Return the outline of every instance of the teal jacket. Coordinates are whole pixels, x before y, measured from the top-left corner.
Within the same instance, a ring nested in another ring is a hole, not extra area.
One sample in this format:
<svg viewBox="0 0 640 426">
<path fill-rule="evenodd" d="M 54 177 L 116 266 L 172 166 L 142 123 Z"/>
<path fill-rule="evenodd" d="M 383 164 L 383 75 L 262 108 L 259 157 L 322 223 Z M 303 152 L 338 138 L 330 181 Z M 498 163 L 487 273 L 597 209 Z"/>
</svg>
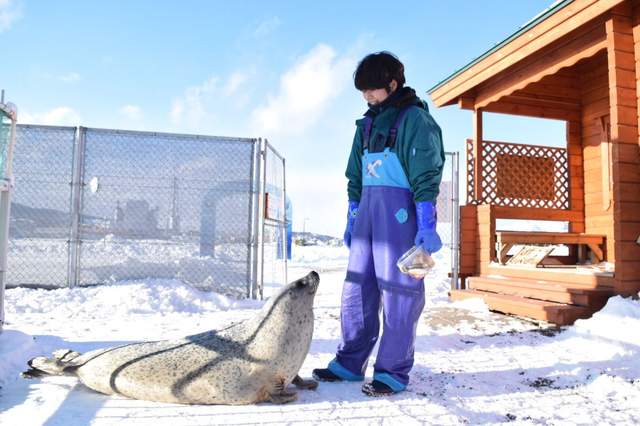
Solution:
<svg viewBox="0 0 640 426">
<path fill-rule="evenodd" d="M 396 142 L 391 151 L 396 153 L 411 187 L 415 202 L 426 201 L 435 202 L 438 195 L 445 159 L 441 129 L 430 114 L 426 103 L 417 97 L 412 89 L 405 87 L 395 92 L 380 105 L 372 107 L 365 113 L 373 119 L 368 152 L 377 152 L 382 151 L 389 132 L 402 108 L 409 105 L 416 105 L 408 109 L 398 128 Z M 356 121 L 357 127 L 345 175 L 348 179 L 348 197 L 350 201 L 360 201 L 362 188 L 362 165 L 361 160 L 364 150 L 363 145 L 364 119 L 360 119 Z"/>
</svg>

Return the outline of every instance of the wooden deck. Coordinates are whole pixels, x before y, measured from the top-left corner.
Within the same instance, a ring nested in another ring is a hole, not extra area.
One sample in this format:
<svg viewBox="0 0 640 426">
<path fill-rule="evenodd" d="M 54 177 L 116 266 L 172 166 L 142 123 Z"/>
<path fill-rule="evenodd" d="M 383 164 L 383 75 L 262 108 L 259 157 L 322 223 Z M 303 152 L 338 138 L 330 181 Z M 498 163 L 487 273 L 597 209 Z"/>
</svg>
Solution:
<svg viewBox="0 0 640 426">
<path fill-rule="evenodd" d="M 495 311 L 544 321 L 560 325 L 566 325 L 573 324 L 577 319 L 590 317 L 595 311 L 590 308 L 534 299 L 528 299 L 516 296 L 500 294 L 470 289 L 465 290 L 451 290 L 450 295 L 451 299 L 455 301 L 470 298 L 482 298 L 491 310 Z"/>
<path fill-rule="evenodd" d="M 610 296 L 614 294 L 613 289 L 603 284 L 611 281 L 611 274 L 603 273 L 577 272 L 576 268 L 511 268 L 495 264 L 490 267 L 491 275 L 467 278 L 467 290 L 451 290 L 450 296 L 452 300 L 460 300 L 470 298 L 482 298 L 491 310 L 540 320 L 562 325 L 568 325 L 581 318 L 587 318 L 603 307 Z"/>
</svg>

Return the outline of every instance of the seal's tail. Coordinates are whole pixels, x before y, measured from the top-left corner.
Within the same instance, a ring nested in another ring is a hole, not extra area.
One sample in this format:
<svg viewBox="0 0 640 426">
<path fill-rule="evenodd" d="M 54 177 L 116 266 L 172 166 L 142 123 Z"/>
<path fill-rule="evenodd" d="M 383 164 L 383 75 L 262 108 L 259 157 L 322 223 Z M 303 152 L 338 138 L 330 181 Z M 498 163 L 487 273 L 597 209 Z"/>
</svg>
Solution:
<svg viewBox="0 0 640 426">
<path fill-rule="evenodd" d="M 53 352 L 53 358 L 37 357 L 28 361 L 30 369 L 21 373 L 21 376 L 25 378 L 37 378 L 50 375 L 73 375 L 73 369 L 69 368 L 76 365 L 69 365 L 70 362 L 81 355 L 80 353 L 66 349 L 62 349 Z"/>
</svg>

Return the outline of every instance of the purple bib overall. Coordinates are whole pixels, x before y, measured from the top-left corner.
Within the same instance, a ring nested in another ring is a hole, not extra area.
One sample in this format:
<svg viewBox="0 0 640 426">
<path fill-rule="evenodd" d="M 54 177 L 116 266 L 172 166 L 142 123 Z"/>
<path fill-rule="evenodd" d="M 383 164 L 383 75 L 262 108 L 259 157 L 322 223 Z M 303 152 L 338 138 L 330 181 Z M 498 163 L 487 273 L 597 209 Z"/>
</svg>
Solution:
<svg viewBox="0 0 640 426">
<path fill-rule="evenodd" d="M 374 367 L 374 378 L 386 384 L 396 391 L 404 390 L 409 380 L 409 373 L 414 363 L 414 346 L 417 323 L 425 303 L 424 282 L 401 273 L 396 266 L 397 259 L 412 246 L 417 229 L 413 194 L 397 155 L 387 146 L 383 152 L 371 153 L 366 148 L 362 158 L 363 188 L 357 216 L 353 227 L 348 268 L 342 294 L 341 314 L 342 340 L 335 358 L 329 365 L 330 371 L 346 380 L 363 380 L 368 359 L 379 336 L 380 323 L 379 316 L 382 307 L 383 328 L 379 348 Z"/>
</svg>

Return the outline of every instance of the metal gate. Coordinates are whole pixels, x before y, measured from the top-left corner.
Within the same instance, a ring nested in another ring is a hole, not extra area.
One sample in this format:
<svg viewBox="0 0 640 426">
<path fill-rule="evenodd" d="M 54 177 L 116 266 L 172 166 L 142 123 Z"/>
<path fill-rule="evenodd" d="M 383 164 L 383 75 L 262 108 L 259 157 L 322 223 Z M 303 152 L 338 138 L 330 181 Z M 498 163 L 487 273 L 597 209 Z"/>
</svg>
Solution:
<svg viewBox="0 0 640 426">
<path fill-rule="evenodd" d="M 18 125 L 15 162 L 16 186 L 11 223 L 8 286 L 54 287 L 101 284 L 122 280 L 153 278 L 178 278 L 198 288 L 244 297 L 259 297 L 263 283 L 262 270 L 286 268 L 286 259 L 266 258 L 258 270 L 253 264 L 264 258 L 263 244 L 271 240 L 262 234 L 271 230 L 265 223 L 266 193 L 284 194 L 284 158 L 270 154 L 273 150 L 265 140 L 86 128 Z M 274 179 L 268 171 L 275 168 L 282 173 L 282 179 Z M 286 274 L 268 280 L 286 280 Z"/>
</svg>

